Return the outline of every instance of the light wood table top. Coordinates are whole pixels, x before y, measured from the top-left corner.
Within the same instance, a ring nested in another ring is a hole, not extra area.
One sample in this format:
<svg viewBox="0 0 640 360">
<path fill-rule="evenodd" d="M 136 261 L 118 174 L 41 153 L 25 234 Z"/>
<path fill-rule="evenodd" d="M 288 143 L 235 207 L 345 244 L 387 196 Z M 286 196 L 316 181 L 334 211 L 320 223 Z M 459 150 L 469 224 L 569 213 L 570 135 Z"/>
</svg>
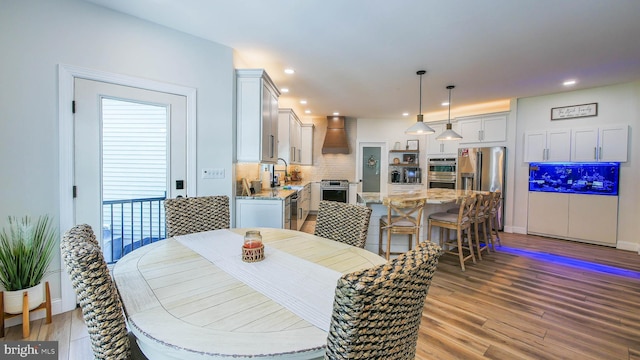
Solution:
<svg viewBox="0 0 640 360">
<path fill-rule="evenodd" d="M 135 334 L 143 351 L 151 359 L 311 359 L 323 356 L 327 333 L 298 316 L 280 304 L 227 273 L 202 256 L 172 237 L 136 250 L 122 258 L 114 267 L 113 276 L 121 296 L 131 331 Z M 299 258 L 342 273 L 347 273 L 385 263 L 384 259 L 366 250 L 298 231 L 260 228 L 267 257 L 269 248 L 276 249 Z M 247 229 L 231 229 L 235 234 L 244 235 Z"/>
</svg>

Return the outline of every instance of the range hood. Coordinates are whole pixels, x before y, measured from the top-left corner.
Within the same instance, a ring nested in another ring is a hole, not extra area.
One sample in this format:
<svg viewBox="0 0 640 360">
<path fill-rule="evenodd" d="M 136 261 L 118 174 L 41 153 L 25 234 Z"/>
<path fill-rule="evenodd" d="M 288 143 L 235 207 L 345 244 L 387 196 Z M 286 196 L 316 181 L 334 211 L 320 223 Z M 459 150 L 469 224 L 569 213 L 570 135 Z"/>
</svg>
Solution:
<svg viewBox="0 0 640 360">
<path fill-rule="evenodd" d="M 327 121 L 328 123 L 325 138 L 322 149 L 322 154 L 349 154 L 349 145 L 345 127 L 345 116 L 327 116 Z"/>
</svg>

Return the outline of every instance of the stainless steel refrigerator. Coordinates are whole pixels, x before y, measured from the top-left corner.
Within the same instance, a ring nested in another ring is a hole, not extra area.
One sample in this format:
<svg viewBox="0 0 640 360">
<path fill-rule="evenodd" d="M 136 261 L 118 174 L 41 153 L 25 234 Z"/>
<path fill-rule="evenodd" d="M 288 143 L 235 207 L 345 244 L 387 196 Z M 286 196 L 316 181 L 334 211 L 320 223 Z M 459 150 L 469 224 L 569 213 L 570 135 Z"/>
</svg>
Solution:
<svg viewBox="0 0 640 360">
<path fill-rule="evenodd" d="M 502 231 L 503 227 L 503 217 L 504 211 L 503 206 L 505 190 L 505 179 L 506 151 L 506 147 L 480 147 L 476 148 L 458 148 L 457 171 L 458 169 L 457 185 L 458 189 L 465 190 L 493 191 L 500 190 L 502 193 L 499 212 L 499 226 Z"/>
</svg>

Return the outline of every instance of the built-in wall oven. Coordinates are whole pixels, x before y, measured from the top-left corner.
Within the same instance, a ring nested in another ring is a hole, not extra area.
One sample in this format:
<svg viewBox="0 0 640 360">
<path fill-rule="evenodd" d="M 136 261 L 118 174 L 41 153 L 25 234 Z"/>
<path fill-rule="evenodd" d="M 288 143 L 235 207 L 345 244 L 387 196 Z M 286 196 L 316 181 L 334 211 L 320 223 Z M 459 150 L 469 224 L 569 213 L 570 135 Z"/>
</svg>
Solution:
<svg viewBox="0 0 640 360">
<path fill-rule="evenodd" d="M 321 200 L 333 201 L 347 203 L 348 199 L 349 181 L 347 180 L 321 180 L 320 187 L 321 196 Z"/>
<path fill-rule="evenodd" d="M 428 163 L 427 184 L 428 188 L 435 188 L 456 189 L 457 167 L 457 158 L 429 158 Z"/>
</svg>

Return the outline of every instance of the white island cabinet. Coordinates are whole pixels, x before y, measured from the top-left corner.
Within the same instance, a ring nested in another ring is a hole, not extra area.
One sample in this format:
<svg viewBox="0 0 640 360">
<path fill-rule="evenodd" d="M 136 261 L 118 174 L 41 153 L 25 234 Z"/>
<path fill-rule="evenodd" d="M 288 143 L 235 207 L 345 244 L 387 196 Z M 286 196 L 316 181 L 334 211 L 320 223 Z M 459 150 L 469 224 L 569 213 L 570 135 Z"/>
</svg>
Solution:
<svg viewBox="0 0 640 360">
<path fill-rule="evenodd" d="M 284 199 L 236 199 L 236 228 L 243 228 L 266 227 L 271 228 L 285 228 L 285 212 Z"/>
<path fill-rule="evenodd" d="M 266 72 L 261 69 L 237 69 L 236 74 L 236 102 L 237 140 L 237 162 L 246 162 L 276 163 L 278 156 L 278 120 L 279 114 L 278 103 L 279 91 Z"/>
</svg>

